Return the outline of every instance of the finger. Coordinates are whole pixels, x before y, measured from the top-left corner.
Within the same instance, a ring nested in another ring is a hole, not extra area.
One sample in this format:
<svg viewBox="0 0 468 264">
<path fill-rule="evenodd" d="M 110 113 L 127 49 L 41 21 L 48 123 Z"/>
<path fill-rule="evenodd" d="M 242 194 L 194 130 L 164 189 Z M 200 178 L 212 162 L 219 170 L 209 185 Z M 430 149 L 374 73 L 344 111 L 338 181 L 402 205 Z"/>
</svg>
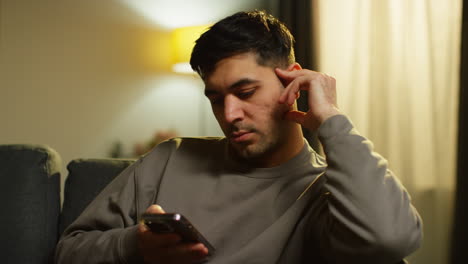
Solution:
<svg viewBox="0 0 468 264">
<path fill-rule="evenodd" d="M 284 118 L 287 120 L 295 122 L 301 125 L 303 125 L 305 122 L 306 113 L 304 112 L 292 110 L 286 113 Z"/>
<path fill-rule="evenodd" d="M 296 100 L 300 97 L 300 93 L 298 90 L 297 92 L 293 92 L 289 93 L 288 92 L 287 99 L 284 103 L 286 102 L 288 105 L 292 106 Z"/>
<path fill-rule="evenodd" d="M 144 223 L 142 222 L 138 224 L 138 233 L 143 234 L 147 232 L 151 232 L 151 231 L 147 225 Z"/>
<path fill-rule="evenodd" d="M 310 85 L 309 86 L 310 77 L 306 76 L 299 76 L 286 87 L 280 97 L 280 103 L 286 103 L 290 105 L 293 105 L 295 101 L 299 96 L 300 94 L 300 90 L 308 90 Z"/>
<path fill-rule="evenodd" d="M 169 260 L 169 258 L 172 262 L 179 263 L 190 263 L 197 262 L 206 258 L 208 254 L 208 250 L 203 244 L 199 243 L 184 243 L 186 244 L 181 244 L 177 246 L 171 247 L 164 249 L 161 253 L 163 258 Z"/>
<path fill-rule="evenodd" d="M 287 82 L 289 82 L 300 76 L 308 74 L 320 74 L 317 72 L 306 69 L 288 70 L 287 70 L 279 68 L 275 68 L 275 72 L 280 79 L 283 80 Z"/>
<path fill-rule="evenodd" d="M 200 243 L 187 243 L 183 244 L 180 244 L 167 247 L 157 247 L 147 248 L 143 253 L 145 263 L 197 263 L 205 259 L 208 255 L 208 250 Z"/>
<path fill-rule="evenodd" d="M 181 237 L 178 235 L 174 233 L 160 234 L 153 232 L 146 224 L 142 223 L 141 222 L 138 226 L 138 235 L 142 241 L 148 245 L 157 246 L 168 246 L 177 244 L 181 242 Z"/>
<path fill-rule="evenodd" d="M 294 78 L 291 78 L 288 74 L 289 71 L 281 69 L 282 68 L 275 68 L 275 72 L 278 78 L 282 83 L 285 88 Z"/>
<path fill-rule="evenodd" d="M 291 98 L 297 98 L 297 94 L 299 93 L 299 88 L 298 83 L 299 85 L 300 81 L 299 79 L 296 79 L 294 80 L 288 84 L 282 92 L 279 98 L 279 102 L 282 103 L 287 103 L 290 105 L 292 105 Z"/>
<path fill-rule="evenodd" d="M 151 205 L 151 206 L 147 208 L 146 213 L 159 214 L 164 214 L 165 212 L 160 205 L 155 204 Z"/>
<path fill-rule="evenodd" d="M 187 253 L 190 259 L 195 259 L 200 260 L 206 258 L 206 257 L 208 254 L 208 249 L 201 243 L 197 243 L 197 244 L 190 246 Z"/>
<path fill-rule="evenodd" d="M 157 234 L 153 233 L 151 238 L 152 240 L 152 242 L 155 246 L 166 247 L 174 246 L 180 244 L 182 240 L 181 236 L 178 235 L 174 233 L 162 234 Z"/>
<path fill-rule="evenodd" d="M 295 78 L 303 74 L 304 74 L 304 70 L 288 70 L 279 68 L 275 68 L 275 72 L 280 79 L 284 81 L 289 83 L 290 82 Z"/>
<path fill-rule="evenodd" d="M 176 245 L 180 244 L 182 240 L 180 236 L 174 233 L 163 234 L 159 234 L 155 233 L 150 230 L 149 230 L 139 234 L 140 238 L 143 243 L 149 247 L 167 247 Z"/>
</svg>

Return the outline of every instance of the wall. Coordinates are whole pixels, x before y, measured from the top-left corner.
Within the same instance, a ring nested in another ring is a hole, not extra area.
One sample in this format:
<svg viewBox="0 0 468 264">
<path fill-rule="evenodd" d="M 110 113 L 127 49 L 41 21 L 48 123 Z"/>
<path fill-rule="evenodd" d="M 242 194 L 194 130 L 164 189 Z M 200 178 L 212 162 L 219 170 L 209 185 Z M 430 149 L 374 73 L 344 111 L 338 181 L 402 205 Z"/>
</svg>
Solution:
<svg viewBox="0 0 468 264">
<path fill-rule="evenodd" d="M 72 159 L 106 157 L 116 140 L 123 143 L 125 153 L 130 153 L 135 143 L 149 140 L 156 131 L 174 128 L 182 136 L 216 136 L 222 134 L 213 117 L 207 101 L 202 95 L 203 83 L 194 75 L 182 75 L 171 73 L 169 35 L 169 29 L 157 25 L 128 5 L 128 1 L 108 0 L 104 1 L 12 0 L 0 0 L 0 144 L 19 143 L 39 143 L 49 145 L 61 154 L 64 167 Z M 231 4 L 223 12 L 227 14 L 245 8 L 264 7 L 268 1 L 237 1 L 238 5 Z M 211 9 L 223 8 L 223 1 L 207 1 Z M 170 3 L 175 1 L 142 1 L 148 3 Z M 181 18 L 174 16 L 175 21 Z"/>
</svg>

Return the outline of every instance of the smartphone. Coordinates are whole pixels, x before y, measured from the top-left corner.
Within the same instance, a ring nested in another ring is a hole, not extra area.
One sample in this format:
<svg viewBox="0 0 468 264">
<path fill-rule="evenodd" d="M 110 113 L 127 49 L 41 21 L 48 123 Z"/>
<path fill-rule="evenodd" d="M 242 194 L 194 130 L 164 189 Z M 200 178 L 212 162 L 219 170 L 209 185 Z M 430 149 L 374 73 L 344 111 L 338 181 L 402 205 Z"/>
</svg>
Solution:
<svg viewBox="0 0 468 264">
<path fill-rule="evenodd" d="M 191 223 L 183 215 L 175 213 L 159 214 L 154 214 L 146 213 L 142 215 L 142 220 L 150 229 L 153 232 L 162 234 L 167 233 L 175 233 L 181 236 L 183 242 L 187 242 L 200 243 L 204 244 L 208 251 L 209 256 L 213 255 L 215 249 Z"/>
</svg>

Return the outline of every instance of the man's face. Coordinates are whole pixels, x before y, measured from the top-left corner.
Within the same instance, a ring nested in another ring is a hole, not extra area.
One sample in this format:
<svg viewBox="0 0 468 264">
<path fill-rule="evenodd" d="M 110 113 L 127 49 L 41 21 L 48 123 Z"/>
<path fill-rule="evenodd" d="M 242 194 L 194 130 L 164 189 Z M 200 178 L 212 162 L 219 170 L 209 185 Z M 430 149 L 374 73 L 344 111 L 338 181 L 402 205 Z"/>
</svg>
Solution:
<svg viewBox="0 0 468 264">
<path fill-rule="evenodd" d="M 262 160 L 265 156 L 285 148 L 282 144 L 288 128 L 288 122 L 283 120 L 283 115 L 292 108 L 287 105 L 278 103 L 278 99 L 284 87 L 271 67 L 262 66 L 257 64 L 256 57 L 254 53 L 244 53 L 224 59 L 217 63 L 215 70 L 205 80 L 205 93 L 211 103 L 213 112 L 220 126 L 232 147 L 240 157 L 255 160 Z"/>
</svg>

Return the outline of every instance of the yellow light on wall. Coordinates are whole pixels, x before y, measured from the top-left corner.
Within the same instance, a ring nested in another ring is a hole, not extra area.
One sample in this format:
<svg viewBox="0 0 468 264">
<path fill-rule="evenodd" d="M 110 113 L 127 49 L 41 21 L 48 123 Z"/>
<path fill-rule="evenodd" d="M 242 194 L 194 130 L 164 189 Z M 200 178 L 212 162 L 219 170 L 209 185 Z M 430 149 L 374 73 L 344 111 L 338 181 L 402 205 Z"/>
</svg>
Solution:
<svg viewBox="0 0 468 264">
<path fill-rule="evenodd" d="M 173 71 L 181 73 L 194 73 L 189 64 L 190 56 L 195 42 L 199 37 L 202 33 L 206 31 L 210 25 L 201 25 L 199 26 L 193 26 L 178 28 L 174 29 L 171 35 L 172 56 L 173 66 Z"/>
</svg>

